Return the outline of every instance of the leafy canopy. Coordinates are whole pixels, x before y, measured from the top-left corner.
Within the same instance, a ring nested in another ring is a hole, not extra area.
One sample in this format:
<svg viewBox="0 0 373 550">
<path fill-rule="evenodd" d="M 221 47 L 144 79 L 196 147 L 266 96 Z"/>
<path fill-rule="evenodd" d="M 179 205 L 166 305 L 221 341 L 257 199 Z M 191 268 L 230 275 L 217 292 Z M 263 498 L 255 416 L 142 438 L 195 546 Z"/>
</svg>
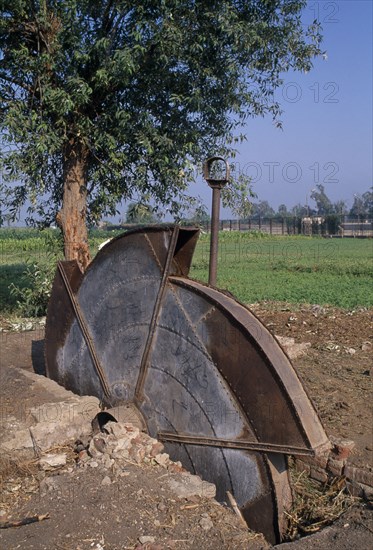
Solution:
<svg viewBox="0 0 373 550">
<path fill-rule="evenodd" d="M 128 205 L 126 214 L 125 223 L 146 224 L 159 222 L 159 220 L 154 212 L 152 206 L 141 203 L 137 203 L 133 202 Z"/>
<path fill-rule="evenodd" d="M 181 198 L 193 174 L 193 166 L 212 154 L 233 155 L 235 143 L 240 139 L 239 129 L 248 118 L 269 113 L 277 121 L 281 107 L 274 99 L 274 91 L 282 83 L 281 74 L 291 69 L 304 71 L 311 69 L 313 57 L 320 54 L 320 36 L 317 21 L 306 29 L 300 17 L 307 0 L 0 0 L 0 150 L 3 180 L 21 181 L 14 189 L 11 202 L 14 211 L 29 198 L 31 202 L 30 220 L 37 218 L 51 224 L 63 200 L 63 152 L 68 144 L 82 143 L 89 150 L 84 185 L 87 190 L 88 211 L 91 219 L 114 212 L 119 199 L 149 201 L 151 196 L 158 204 L 168 204 L 172 214 L 178 210 Z"/>
</svg>

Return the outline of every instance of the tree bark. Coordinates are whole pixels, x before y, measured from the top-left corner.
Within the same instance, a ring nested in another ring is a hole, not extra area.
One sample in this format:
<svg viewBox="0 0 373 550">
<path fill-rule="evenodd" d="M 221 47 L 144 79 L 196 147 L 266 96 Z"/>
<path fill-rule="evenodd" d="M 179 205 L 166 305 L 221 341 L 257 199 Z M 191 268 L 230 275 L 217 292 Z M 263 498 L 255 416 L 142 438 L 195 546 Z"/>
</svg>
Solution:
<svg viewBox="0 0 373 550">
<path fill-rule="evenodd" d="M 66 260 L 76 260 L 84 273 L 91 260 L 88 242 L 88 234 L 86 222 L 87 202 L 87 168 L 89 151 L 87 147 L 72 138 L 64 149 L 63 166 L 63 179 L 64 183 L 62 209 L 57 216 L 57 222 L 62 229 L 64 241 L 64 251 Z"/>
</svg>

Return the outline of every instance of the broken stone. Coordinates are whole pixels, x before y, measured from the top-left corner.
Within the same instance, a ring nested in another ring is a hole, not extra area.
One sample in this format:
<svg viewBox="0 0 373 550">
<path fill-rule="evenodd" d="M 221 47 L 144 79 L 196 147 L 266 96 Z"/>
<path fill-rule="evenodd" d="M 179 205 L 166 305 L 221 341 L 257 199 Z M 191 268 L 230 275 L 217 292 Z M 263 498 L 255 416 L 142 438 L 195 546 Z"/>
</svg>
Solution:
<svg viewBox="0 0 373 550">
<path fill-rule="evenodd" d="M 140 536 L 138 539 L 141 544 L 154 543 L 156 539 L 152 536 Z"/>
<path fill-rule="evenodd" d="M 197 496 L 207 498 L 214 498 L 216 494 L 216 488 L 214 484 L 204 481 L 198 476 L 193 475 L 188 473 L 184 473 L 180 478 L 176 479 L 171 478 L 167 480 L 167 482 L 171 490 L 180 498 L 188 498 L 193 496 Z"/>
<path fill-rule="evenodd" d="M 93 458 L 96 458 L 102 455 L 105 449 L 105 446 L 98 442 L 95 437 L 93 438 L 92 438 L 89 444 L 88 450 L 88 454 Z M 101 448 L 103 450 L 98 450 Z M 97 441 L 97 446 L 96 444 Z"/>
<path fill-rule="evenodd" d="M 46 477 L 40 482 L 39 487 L 40 494 L 43 498 L 48 492 L 52 492 L 53 491 L 58 490 L 58 482 L 56 476 L 52 477 Z"/>
<path fill-rule="evenodd" d="M 176 461 L 178 462 L 172 462 L 168 465 L 167 469 L 171 472 L 177 473 L 181 473 L 187 471 L 183 467 L 180 461 Z"/>
<path fill-rule="evenodd" d="M 144 420 L 141 414 L 135 406 L 131 403 L 128 403 L 124 405 L 118 405 L 113 408 L 107 410 L 107 412 L 114 416 L 117 421 L 123 423 L 130 423 L 141 430 L 141 431 L 146 430 L 146 425 Z"/>
<path fill-rule="evenodd" d="M 214 525 L 209 515 L 206 513 L 207 514 L 202 514 L 202 517 L 200 521 L 199 520 L 199 524 L 203 530 L 207 531 L 211 530 L 214 526 Z"/>
<path fill-rule="evenodd" d="M 105 424 L 105 430 L 108 434 L 112 434 L 115 438 L 120 439 L 127 436 L 127 432 L 123 424 L 119 422 L 109 422 Z"/>
<path fill-rule="evenodd" d="M 276 335 L 276 338 L 284 349 L 288 355 L 290 359 L 295 359 L 303 355 L 310 346 L 311 348 L 311 342 L 299 343 L 295 343 L 294 338 L 281 336 Z"/>
<path fill-rule="evenodd" d="M 100 485 L 107 486 L 111 484 L 111 480 L 109 476 L 105 476 L 102 480 Z"/>
<path fill-rule="evenodd" d="M 88 452 L 84 449 L 85 450 L 80 451 L 78 455 L 79 462 L 80 462 L 84 463 L 89 461 L 91 459 L 89 455 L 88 456 Z"/>
<path fill-rule="evenodd" d="M 343 472 L 343 469 L 345 465 L 345 461 L 343 460 L 338 460 L 331 458 L 328 461 L 327 470 L 334 476 L 341 476 Z"/>
<path fill-rule="evenodd" d="M 39 459 L 39 463 L 42 469 L 45 470 L 52 470 L 50 469 L 61 467 L 65 465 L 66 465 L 67 458 L 66 460 L 66 454 L 48 454 Z"/>
<path fill-rule="evenodd" d="M 161 442 L 157 441 L 155 441 L 151 446 L 150 451 L 149 449 L 149 454 L 151 457 L 155 457 L 163 452 L 164 448 L 164 446 Z"/>
<path fill-rule="evenodd" d="M 102 464 L 104 468 L 108 469 L 112 467 L 115 461 L 107 455 L 104 455 L 102 459 Z"/>
<path fill-rule="evenodd" d="M 131 440 L 127 438 L 122 436 L 121 438 L 117 440 L 114 444 L 114 451 L 112 452 L 119 452 L 123 450 L 128 450 L 131 446 Z"/>
<path fill-rule="evenodd" d="M 20 451 L 34 455 L 34 444 L 29 431 L 30 425 L 34 439 L 41 450 L 46 451 L 50 448 L 80 439 L 91 432 L 90 418 L 99 411 L 99 401 L 96 397 L 78 396 L 60 386 L 56 382 L 41 375 L 22 370 L 22 375 L 28 378 L 42 390 L 45 390 L 46 395 L 52 394 L 54 401 L 29 409 L 26 421 L 22 422 L 17 430 L 9 431 L 2 441 L 2 448 L 6 451 Z"/>
<path fill-rule="evenodd" d="M 119 460 L 123 459 L 124 460 L 129 458 L 129 451 L 125 449 L 124 449 L 117 451 L 118 450 L 113 451 L 110 455 L 112 458 L 113 459 Z"/>
<path fill-rule="evenodd" d="M 154 459 L 156 462 L 156 463 L 165 468 L 166 468 L 170 461 L 169 455 L 166 453 L 160 453 L 162 454 L 157 454 L 154 458 Z"/>
<path fill-rule="evenodd" d="M 76 453 L 80 453 L 80 452 L 85 450 L 86 448 L 80 440 L 77 440 L 75 443 L 74 450 Z"/>
<path fill-rule="evenodd" d="M 119 440 L 125 438 L 130 440 L 134 439 L 139 436 L 140 430 L 136 427 L 131 424 L 127 423 L 113 422 L 109 422 L 105 425 L 105 429 L 116 438 Z"/>
<path fill-rule="evenodd" d="M 372 348 L 372 343 L 370 341 L 366 341 L 365 343 L 364 341 L 361 347 L 362 351 L 370 351 Z"/>
<path fill-rule="evenodd" d="M 146 452 L 144 448 L 142 447 L 138 448 L 134 448 L 132 447 L 129 451 L 129 457 L 133 459 L 138 463 L 140 463 L 144 460 Z"/>
</svg>

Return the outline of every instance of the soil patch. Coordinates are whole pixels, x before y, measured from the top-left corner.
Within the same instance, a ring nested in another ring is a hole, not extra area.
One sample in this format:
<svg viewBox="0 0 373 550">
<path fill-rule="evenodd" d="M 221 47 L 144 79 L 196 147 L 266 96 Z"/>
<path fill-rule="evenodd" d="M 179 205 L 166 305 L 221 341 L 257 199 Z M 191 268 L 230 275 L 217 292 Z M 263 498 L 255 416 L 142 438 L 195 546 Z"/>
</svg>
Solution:
<svg viewBox="0 0 373 550">
<path fill-rule="evenodd" d="M 295 309 L 291 306 L 273 303 L 265 303 L 250 306 L 273 334 L 293 338 L 298 343 L 311 343 L 301 356 L 292 361 L 298 372 L 307 391 L 314 403 L 328 434 L 338 436 L 355 441 L 356 445 L 349 462 L 361 467 L 373 466 L 372 404 L 373 308 L 351 311 L 313 306 Z"/>
</svg>

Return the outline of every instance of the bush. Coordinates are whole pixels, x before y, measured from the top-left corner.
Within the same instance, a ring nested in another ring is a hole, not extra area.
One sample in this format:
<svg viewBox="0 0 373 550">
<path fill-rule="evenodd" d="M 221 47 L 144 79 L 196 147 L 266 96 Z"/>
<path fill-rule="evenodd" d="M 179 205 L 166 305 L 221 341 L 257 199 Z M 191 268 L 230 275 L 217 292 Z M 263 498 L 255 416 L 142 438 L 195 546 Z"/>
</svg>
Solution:
<svg viewBox="0 0 373 550">
<path fill-rule="evenodd" d="M 45 315 L 49 300 L 57 262 L 60 257 L 63 244 L 60 232 L 52 234 L 48 233 L 45 234 L 45 244 L 46 254 L 44 259 L 37 261 L 26 259 L 26 268 L 22 274 L 22 284 L 18 286 L 13 283 L 9 285 L 10 294 L 17 299 L 17 307 L 20 314 L 26 317 L 39 317 Z"/>
<path fill-rule="evenodd" d="M 50 271 L 49 266 L 37 264 L 27 260 L 27 267 L 22 275 L 25 285 L 23 288 L 12 283 L 9 285 L 10 295 L 17 297 L 17 307 L 20 313 L 26 317 L 37 317 L 45 315 L 51 291 L 51 286 L 55 270 L 53 267 L 53 275 Z"/>
</svg>

